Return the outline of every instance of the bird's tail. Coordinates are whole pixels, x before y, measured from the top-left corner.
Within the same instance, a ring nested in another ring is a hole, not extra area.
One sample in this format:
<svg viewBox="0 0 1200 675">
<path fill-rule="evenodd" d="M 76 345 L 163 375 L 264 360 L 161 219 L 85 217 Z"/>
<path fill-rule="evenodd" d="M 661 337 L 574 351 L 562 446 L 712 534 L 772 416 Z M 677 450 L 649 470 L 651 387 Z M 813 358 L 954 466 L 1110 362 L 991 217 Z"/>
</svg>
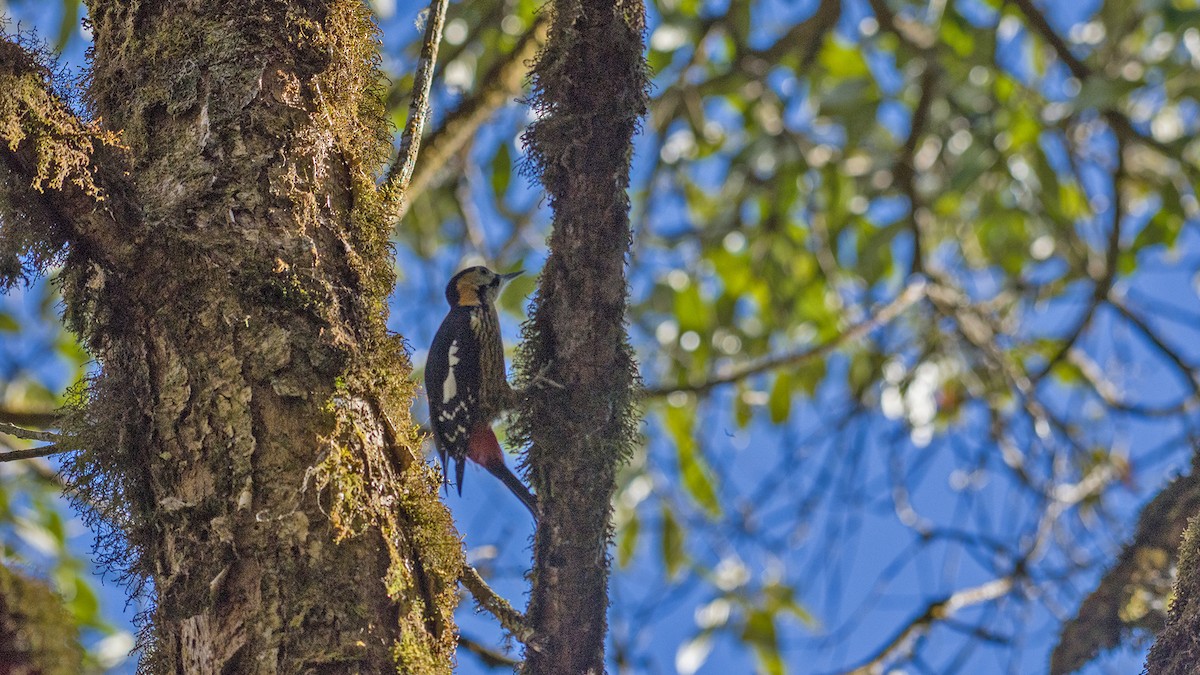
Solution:
<svg viewBox="0 0 1200 675">
<path fill-rule="evenodd" d="M 443 487 L 446 495 L 450 494 L 448 491 L 450 483 L 449 477 L 450 469 L 448 453 L 439 446 L 437 450 L 443 470 Z"/>
<path fill-rule="evenodd" d="M 499 479 L 521 500 L 530 511 L 536 523 L 538 516 L 537 499 L 521 481 L 506 465 L 503 452 L 493 431 L 489 424 L 479 424 L 472 431 L 469 441 L 468 457 L 482 466 Z"/>
<path fill-rule="evenodd" d="M 514 495 L 518 497 L 531 513 L 536 524 L 538 517 L 538 508 L 537 499 L 517 476 L 504 464 L 485 467 L 491 473 L 502 481 Z"/>
</svg>

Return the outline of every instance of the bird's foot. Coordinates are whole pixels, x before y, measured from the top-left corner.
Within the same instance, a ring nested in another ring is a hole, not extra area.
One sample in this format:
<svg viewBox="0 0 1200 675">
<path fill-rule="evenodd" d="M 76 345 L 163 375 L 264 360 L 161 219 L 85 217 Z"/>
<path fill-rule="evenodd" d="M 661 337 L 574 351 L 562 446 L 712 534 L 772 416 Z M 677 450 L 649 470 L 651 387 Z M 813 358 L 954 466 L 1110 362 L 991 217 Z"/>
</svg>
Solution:
<svg viewBox="0 0 1200 675">
<path fill-rule="evenodd" d="M 545 375 L 552 366 L 552 361 L 542 365 L 538 372 L 535 375 L 533 379 L 533 385 L 542 388 L 552 387 L 559 389 L 566 389 L 563 385 L 549 378 Z"/>
</svg>

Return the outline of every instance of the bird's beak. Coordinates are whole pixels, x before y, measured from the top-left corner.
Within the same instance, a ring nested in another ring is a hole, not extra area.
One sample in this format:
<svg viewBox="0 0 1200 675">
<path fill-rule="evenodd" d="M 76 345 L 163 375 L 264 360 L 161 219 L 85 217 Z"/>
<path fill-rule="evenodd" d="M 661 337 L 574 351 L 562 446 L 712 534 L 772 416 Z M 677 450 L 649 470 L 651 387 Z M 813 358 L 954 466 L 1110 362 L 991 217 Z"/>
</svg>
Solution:
<svg viewBox="0 0 1200 675">
<path fill-rule="evenodd" d="M 506 283 L 512 279 L 524 273 L 522 269 L 514 272 L 499 275 L 502 283 Z"/>
</svg>

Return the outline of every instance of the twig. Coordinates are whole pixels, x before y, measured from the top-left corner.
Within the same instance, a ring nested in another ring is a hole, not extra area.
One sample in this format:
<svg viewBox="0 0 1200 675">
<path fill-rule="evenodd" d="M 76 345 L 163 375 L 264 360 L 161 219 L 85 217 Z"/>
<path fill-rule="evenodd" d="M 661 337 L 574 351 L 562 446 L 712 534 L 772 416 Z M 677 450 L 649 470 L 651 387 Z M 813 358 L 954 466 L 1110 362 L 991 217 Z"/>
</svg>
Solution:
<svg viewBox="0 0 1200 675">
<path fill-rule="evenodd" d="M 738 368 L 733 368 L 697 385 L 666 385 L 643 390 L 642 398 L 658 398 L 677 391 L 702 393 L 716 387 L 734 382 L 781 367 L 798 365 L 829 354 L 845 343 L 856 340 L 870 332 L 889 323 L 926 295 L 927 283 L 919 278 L 910 283 L 898 296 L 877 310 L 874 314 L 824 343 L 805 350 L 773 356 Z"/>
<path fill-rule="evenodd" d="M 888 6 L 885 0 L 868 0 L 880 28 L 895 35 L 901 40 L 909 44 L 914 51 L 923 52 L 933 49 L 937 43 L 936 33 L 931 26 L 922 23 L 909 17 L 898 17 Z"/>
<path fill-rule="evenodd" d="M 915 159 L 920 141 L 928 126 L 930 109 L 934 100 L 939 78 L 939 69 L 931 53 L 924 58 L 924 67 L 919 86 L 920 90 L 919 100 L 912 114 L 910 133 L 906 139 L 900 156 L 895 163 L 893 174 L 909 202 L 908 227 L 913 238 L 913 256 L 910 267 L 910 274 L 920 274 L 924 272 L 925 245 L 918 214 L 924 205 L 916 185 L 917 172 Z"/>
<path fill-rule="evenodd" d="M 1038 399 L 1035 384 L 1023 368 L 1013 362 L 997 343 L 996 338 L 1003 331 L 974 305 L 966 294 L 950 285 L 947 280 L 935 277 L 929 293 L 933 306 L 944 316 L 954 320 L 958 334 L 983 355 L 985 363 L 996 369 L 1012 389 L 1021 394 L 1022 406 L 1034 421 L 1062 431 L 1065 441 L 1081 454 L 1085 452 L 1073 434 L 1069 433 L 1067 425 Z"/>
<path fill-rule="evenodd" d="M 833 33 L 841 14 L 841 0 L 821 0 L 813 14 L 808 18 L 794 25 L 773 43 L 762 49 L 743 49 L 739 44 L 737 52 L 730 60 L 730 67 L 701 82 L 692 83 L 684 79 L 669 88 L 657 100 L 651 117 L 659 118 L 659 107 L 673 95 L 677 104 L 682 89 L 690 90 L 702 97 L 722 91 L 733 81 L 743 76 L 758 80 L 765 79 L 770 68 L 785 58 L 798 59 L 799 63 L 795 67 L 798 72 L 806 71 L 819 54 L 827 36 Z"/>
<path fill-rule="evenodd" d="M 412 203 L 407 194 L 420 194 L 436 182 L 437 176 L 455 154 L 473 137 L 476 130 L 499 108 L 511 98 L 520 93 L 526 72 L 526 63 L 533 58 L 544 39 L 549 22 L 543 12 L 518 42 L 511 53 L 493 67 L 480 81 L 480 89 L 447 117 L 439 128 L 431 132 L 425 142 L 420 165 L 414 169 L 404 199 L 395 204 L 394 220 L 399 221 L 405 214 Z"/>
<path fill-rule="evenodd" d="M 460 634 L 458 638 L 459 646 L 479 658 L 483 665 L 490 668 L 515 668 L 520 665 L 520 661 L 467 636 Z"/>
<path fill-rule="evenodd" d="M 0 422 L 22 426 L 49 428 L 56 426 L 60 419 L 59 414 L 51 410 L 35 410 L 29 411 L 12 409 L 5 407 L 0 409 Z"/>
<path fill-rule="evenodd" d="M 61 439 L 61 435 L 57 433 L 44 431 L 30 430 L 11 424 L 4 422 L 0 422 L 0 433 L 6 434 L 27 440 L 32 440 L 48 442 L 56 442 Z"/>
<path fill-rule="evenodd" d="M 1030 23 L 1032 28 L 1048 42 L 1057 54 L 1066 64 L 1074 77 L 1082 81 L 1090 77 L 1092 73 L 1091 69 L 1074 55 L 1064 41 L 1053 29 L 1043 14 L 1032 4 L 1031 0 L 1013 0 L 1013 2 Z"/>
<path fill-rule="evenodd" d="M 1009 576 L 996 579 L 974 587 L 960 590 L 943 599 L 927 604 L 925 610 L 906 625 L 886 644 L 859 666 L 848 671 L 852 675 L 877 675 L 884 672 L 888 665 L 909 652 L 914 642 L 930 629 L 934 623 L 950 618 L 960 610 L 967 607 L 1000 598 L 1010 592 L 1014 584 L 1013 578 Z"/>
<path fill-rule="evenodd" d="M 1082 82 L 1095 76 L 1095 72 L 1085 63 L 1073 54 L 1065 41 L 1055 32 L 1043 13 L 1036 8 L 1030 0 L 1012 0 L 1037 33 L 1050 45 L 1056 54 L 1067 66 L 1073 76 Z M 1108 107 L 1100 111 L 1118 137 L 1131 141 L 1136 141 L 1155 150 L 1166 158 L 1179 162 L 1181 170 L 1195 177 L 1198 173 L 1193 164 L 1181 158 L 1164 143 L 1143 134 L 1135 128 L 1127 115 L 1116 108 Z"/>
<path fill-rule="evenodd" d="M 413 94 L 407 122 L 401 138 L 401 143 L 397 158 L 390 167 L 385 180 L 386 197 L 391 203 L 401 205 L 406 202 L 409 185 L 415 167 L 425 123 L 430 109 L 429 97 L 447 8 L 449 0 L 431 0 L 421 54 L 414 78 Z"/>
<path fill-rule="evenodd" d="M 1068 356 L 1071 350 L 1092 321 L 1099 306 L 1104 302 L 1113 286 L 1117 273 L 1121 234 L 1121 220 L 1123 216 L 1123 203 L 1120 184 L 1124 174 L 1124 141 L 1118 134 L 1117 139 L 1116 166 L 1113 171 L 1111 185 L 1113 193 L 1111 208 L 1113 214 L 1103 270 L 1099 278 L 1095 280 L 1092 297 L 1083 315 L 1072 331 L 1065 339 L 1059 350 L 1047 361 L 1043 368 L 1030 377 L 1035 384 L 1053 370 L 1055 366 Z"/>
<path fill-rule="evenodd" d="M 1134 313 L 1118 298 L 1110 292 L 1108 300 L 1109 304 L 1113 307 L 1156 348 L 1161 354 L 1175 365 L 1195 396 L 1200 397 L 1200 377 L 1195 374 L 1195 369 L 1185 361 L 1181 354 L 1165 343 L 1145 320 Z"/>
<path fill-rule="evenodd" d="M 41 447 L 0 453 L 0 462 L 14 461 L 19 460 L 37 458 L 73 451 L 73 448 L 65 448 L 54 444 Z"/>
<path fill-rule="evenodd" d="M 497 618 L 502 627 L 509 631 L 518 641 L 528 644 L 533 636 L 533 630 L 528 624 L 524 615 L 514 609 L 508 601 L 493 591 L 474 567 L 464 564 L 460 579 L 464 587 L 468 589 L 480 606 Z"/>
</svg>

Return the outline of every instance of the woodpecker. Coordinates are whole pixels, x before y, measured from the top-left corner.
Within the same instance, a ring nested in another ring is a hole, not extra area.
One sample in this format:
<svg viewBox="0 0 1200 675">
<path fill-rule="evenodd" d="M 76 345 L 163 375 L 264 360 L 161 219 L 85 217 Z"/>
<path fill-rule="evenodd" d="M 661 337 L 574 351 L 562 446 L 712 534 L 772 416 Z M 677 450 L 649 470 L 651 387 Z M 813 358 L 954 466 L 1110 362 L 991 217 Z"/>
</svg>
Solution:
<svg viewBox="0 0 1200 675">
<path fill-rule="evenodd" d="M 506 377 L 502 340 L 495 301 L 503 284 L 522 273 L 498 274 L 485 267 L 477 266 L 460 271 L 448 283 L 445 293 L 450 309 L 433 339 L 425 370 L 425 381 L 434 439 L 449 487 L 449 457 L 455 461 L 455 483 L 461 496 L 465 463 L 469 459 L 479 464 L 501 480 L 537 518 L 537 500 L 506 465 L 503 452 L 491 425 L 494 418 L 513 405 L 515 394 Z"/>
</svg>

